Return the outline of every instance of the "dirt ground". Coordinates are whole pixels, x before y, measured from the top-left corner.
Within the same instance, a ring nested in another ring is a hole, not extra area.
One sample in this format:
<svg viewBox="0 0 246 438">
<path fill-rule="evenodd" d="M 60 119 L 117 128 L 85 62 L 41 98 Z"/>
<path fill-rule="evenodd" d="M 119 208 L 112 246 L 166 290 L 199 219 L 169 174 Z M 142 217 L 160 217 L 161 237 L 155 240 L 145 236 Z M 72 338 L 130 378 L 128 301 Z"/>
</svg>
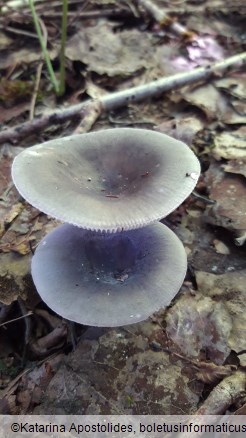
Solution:
<svg viewBox="0 0 246 438">
<path fill-rule="evenodd" d="M 114 92 L 149 83 L 157 79 L 208 66 L 245 51 L 245 6 L 243 1 L 199 0 L 151 1 L 158 7 L 159 17 L 153 15 L 144 2 L 129 0 L 118 2 L 111 0 L 95 1 L 70 0 L 69 5 L 65 67 L 65 93 L 58 97 L 52 87 L 28 6 L 13 5 L 11 1 L 0 1 L 2 13 L 0 20 L 0 317 L 0 414 L 222 414 L 227 413 L 246 414 L 246 299 L 246 161 L 245 124 L 246 76 L 239 62 L 214 74 L 209 78 L 171 89 L 167 92 L 100 112 L 97 116 L 89 114 L 89 123 L 83 123 L 83 117 L 65 117 L 61 124 L 58 117 L 48 117 L 58 109 L 63 112 L 90 99 L 97 101 Z M 38 295 L 30 275 L 30 261 L 41 238 L 58 225 L 58 221 L 35 209 L 20 196 L 11 180 L 11 167 L 14 157 L 27 147 L 78 132 L 90 131 L 116 127 L 131 127 L 157 130 L 186 142 L 200 160 L 202 172 L 196 188 L 183 204 L 162 221 L 176 233 L 183 243 L 188 257 L 188 271 L 181 290 L 169 306 L 143 322 L 118 328 L 100 328 L 83 326 L 63 319 L 48 308 Z M 55 73 L 58 78 L 61 32 L 61 2 L 34 1 Z M 35 121 L 43 117 L 49 121 L 40 129 L 33 128 Z M 1 136 L 8 129 L 7 139 Z M 25 131 L 20 129 L 27 122 Z"/>
</svg>

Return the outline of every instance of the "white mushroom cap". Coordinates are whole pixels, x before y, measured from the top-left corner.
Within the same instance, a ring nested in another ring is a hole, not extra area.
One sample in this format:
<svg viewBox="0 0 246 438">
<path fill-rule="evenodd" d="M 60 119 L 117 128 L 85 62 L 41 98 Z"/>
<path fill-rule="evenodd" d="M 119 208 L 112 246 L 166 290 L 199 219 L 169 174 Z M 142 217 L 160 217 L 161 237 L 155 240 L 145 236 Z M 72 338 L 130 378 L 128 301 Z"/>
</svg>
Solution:
<svg viewBox="0 0 246 438">
<path fill-rule="evenodd" d="M 161 133 L 148 130 L 128 128 L 119 128 L 61 138 L 28 148 L 16 157 L 13 163 L 12 172 L 13 181 L 21 194 L 29 203 L 44 212 L 60 220 L 91 230 L 113 232 L 138 228 L 149 224 L 166 216 L 182 203 L 195 187 L 200 171 L 199 162 L 187 145 Z"/>
<path fill-rule="evenodd" d="M 115 234 L 97 233 L 66 224 L 60 226 L 46 236 L 40 243 L 32 260 L 32 276 L 37 289 L 44 302 L 57 313 L 65 318 L 85 325 L 102 326 L 108 327 L 126 325 L 144 320 L 162 307 L 167 306 L 177 293 L 182 284 L 186 271 L 187 264 L 185 251 L 182 244 L 175 234 L 160 222 L 143 228 Z"/>
</svg>

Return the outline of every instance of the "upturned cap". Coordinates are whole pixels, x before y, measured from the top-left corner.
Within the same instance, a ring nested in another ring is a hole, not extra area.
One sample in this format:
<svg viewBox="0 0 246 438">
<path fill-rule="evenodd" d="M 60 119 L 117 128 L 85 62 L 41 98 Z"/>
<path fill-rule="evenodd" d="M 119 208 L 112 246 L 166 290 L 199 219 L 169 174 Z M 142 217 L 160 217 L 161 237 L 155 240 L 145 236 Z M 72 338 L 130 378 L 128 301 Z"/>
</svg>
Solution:
<svg viewBox="0 0 246 438">
<path fill-rule="evenodd" d="M 128 128 L 118 128 L 78 135 L 52 140 L 45 143 L 28 148 L 17 156 L 13 162 L 12 171 L 13 180 L 20 194 L 31 204 L 43 212 L 63 221 L 91 230 L 111 232 L 134 229 L 145 226 L 166 216 L 182 203 L 195 187 L 200 171 L 199 161 L 187 145 L 164 134 L 148 130 Z"/>
</svg>

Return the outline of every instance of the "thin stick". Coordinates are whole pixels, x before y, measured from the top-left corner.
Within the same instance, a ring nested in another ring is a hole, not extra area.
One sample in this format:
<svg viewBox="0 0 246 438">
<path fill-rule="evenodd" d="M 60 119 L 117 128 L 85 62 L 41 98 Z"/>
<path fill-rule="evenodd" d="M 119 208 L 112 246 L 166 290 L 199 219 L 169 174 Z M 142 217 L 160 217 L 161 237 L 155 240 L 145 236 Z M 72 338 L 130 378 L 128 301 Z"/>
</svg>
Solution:
<svg viewBox="0 0 246 438">
<path fill-rule="evenodd" d="M 197 68 L 189 72 L 181 73 L 171 76 L 162 78 L 155 81 L 128 89 L 105 95 L 95 102 L 91 100 L 75 105 L 68 108 L 56 111 L 42 117 L 35 119 L 5 130 L 0 133 L 0 143 L 9 142 L 15 142 L 31 134 L 39 132 L 43 130 L 48 126 L 53 125 L 60 125 L 69 120 L 81 117 L 88 116 L 88 109 L 92 109 L 94 105 L 101 107 L 101 111 L 108 112 L 120 107 L 126 106 L 132 102 L 140 102 L 150 98 L 159 96 L 165 92 L 179 88 L 186 85 L 211 78 L 218 73 L 226 70 L 230 68 L 233 70 L 240 69 L 246 62 L 246 52 L 227 58 L 222 61 L 212 64 L 209 66 Z M 98 110 L 98 115 L 101 113 Z"/>
<path fill-rule="evenodd" d="M 0 324 L 0 327 L 5 326 L 8 324 L 12 323 L 16 321 L 27 317 L 33 315 L 33 313 L 34 312 L 30 311 L 24 315 L 21 316 L 11 320 L 5 322 Z"/>
<path fill-rule="evenodd" d="M 171 31 L 177 35 L 191 39 L 192 39 L 195 34 L 179 23 L 174 21 L 174 20 L 161 9 L 156 5 L 149 0 L 137 0 L 138 5 L 142 6 L 160 25 L 162 27 L 168 27 Z"/>
</svg>

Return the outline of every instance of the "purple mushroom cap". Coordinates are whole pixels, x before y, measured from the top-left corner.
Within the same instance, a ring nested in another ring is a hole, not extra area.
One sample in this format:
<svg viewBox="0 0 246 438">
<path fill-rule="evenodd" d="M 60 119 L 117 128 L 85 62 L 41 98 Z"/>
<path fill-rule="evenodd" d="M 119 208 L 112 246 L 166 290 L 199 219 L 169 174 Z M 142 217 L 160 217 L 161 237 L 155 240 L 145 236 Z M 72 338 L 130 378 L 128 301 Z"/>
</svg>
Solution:
<svg viewBox="0 0 246 438">
<path fill-rule="evenodd" d="M 112 234 L 89 231 L 69 224 L 62 225 L 51 232 L 41 241 L 32 260 L 32 276 L 37 289 L 44 302 L 57 313 L 67 319 L 86 325 L 113 327 L 139 322 L 147 318 L 162 307 L 167 306 L 177 293 L 182 284 L 186 271 L 187 264 L 185 251 L 181 242 L 173 232 L 160 222 L 143 228 Z"/>
<path fill-rule="evenodd" d="M 199 162 L 188 146 L 183 143 L 164 134 L 148 130 L 128 128 L 112 129 L 67 137 L 49 141 L 43 144 L 31 147 L 20 153 L 13 162 L 12 171 L 13 180 L 18 190 L 25 199 L 31 204 L 42 211 L 65 222 L 90 230 L 112 232 L 135 229 L 149 224 L 166 216 L 182 203 L 195 187 L 200 171 Z"/>
</svg>

